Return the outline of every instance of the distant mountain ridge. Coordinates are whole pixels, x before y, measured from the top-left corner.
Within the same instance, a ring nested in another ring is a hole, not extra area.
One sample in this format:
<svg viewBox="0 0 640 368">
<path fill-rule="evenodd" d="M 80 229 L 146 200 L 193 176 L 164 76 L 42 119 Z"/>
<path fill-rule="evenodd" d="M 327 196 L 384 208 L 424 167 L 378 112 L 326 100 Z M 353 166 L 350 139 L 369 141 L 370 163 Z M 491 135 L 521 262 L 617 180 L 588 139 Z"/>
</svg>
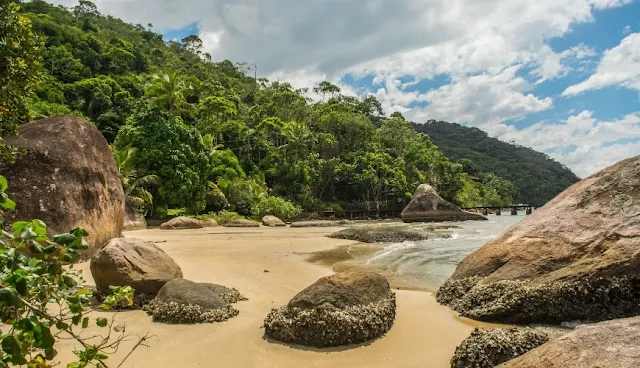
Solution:
<svg viewBox="0 0 640 368">
<path fill-rule="evenodd" d="M 478 169 L 489 172 L 511 181 L 518 190 L 517 202 L 534 205 L 541 205 L 547 202 L 574 183 L 580 180 L 570 169 L 545 154 L 526 147 L 502 141 L 491 137 L 485 132 L 477 128 L 466 127 L 456 123 L 450 123 L 442 121 L 430 120 L 423 124 L 414 123 L 415 130 L 427 134 L 433 143 L 452 160 L 468 159 L 474 162 Z"/>
</svg>

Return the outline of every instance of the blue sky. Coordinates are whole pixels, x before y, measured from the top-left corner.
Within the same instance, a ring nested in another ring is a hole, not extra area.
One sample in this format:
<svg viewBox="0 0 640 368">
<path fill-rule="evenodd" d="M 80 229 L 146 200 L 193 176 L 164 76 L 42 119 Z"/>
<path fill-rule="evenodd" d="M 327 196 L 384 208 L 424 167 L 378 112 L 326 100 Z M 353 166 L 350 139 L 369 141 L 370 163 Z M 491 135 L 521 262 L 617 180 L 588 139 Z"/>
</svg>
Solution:
<svg viewBox="0 0 640 368">
<path fill-rule="evenodd" d="M 151 24 L 168 39 L 180 39 L 190 34 L 198 34 L 214 60 L 257 63 L 259 75 L 292 83 L 295 87 L 312 87 L 324 79 L 338 84 L 344 93 L 359 95 L 375 94 L 387 113 L 400 110 L 408 119 L 420 123 L 433 118 L 477 127 L 505 141 L 511 141 L 543 151 L 569 167 L 580 176 L 587 176 L 622 159 L 640 154 L 640 0 L 491 0 L 434 0 L 418 2 L 411 0 L 343 0 L 339 1 L 313 0 L 182 0 L 94 0 L 101 12 L 120 17 L 131 23 Z M 77 0 L 55 0 L 60 4 L 73 5 Z"/>
</svg>

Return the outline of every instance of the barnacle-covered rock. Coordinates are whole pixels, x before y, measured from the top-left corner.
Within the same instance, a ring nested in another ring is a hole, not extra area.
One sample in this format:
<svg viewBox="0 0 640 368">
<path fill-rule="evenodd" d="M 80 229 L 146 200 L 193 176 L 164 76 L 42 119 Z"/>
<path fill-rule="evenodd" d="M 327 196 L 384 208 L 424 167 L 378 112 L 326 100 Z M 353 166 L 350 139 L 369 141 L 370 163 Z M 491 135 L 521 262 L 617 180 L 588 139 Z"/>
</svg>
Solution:
<svg viewBox="0 0 640 368">
<path fill-rule="evenodd" d="M 580 326 L 573 331 L 549 342 L 519 357 L 504 364 L 503 368 L 538 368 L 551 367 L 574 368 L 597 367 L 633 368 L 640 367 L 640 318 L 630 318 Z"/>
<path fill-rule="evenodd" d="M 559 322 L 576 319 L 599 320 L 627 317 L 640 314 L 640 225 L 640 155 L 620 162 L 574 184 L 540 209 L 507 230 L 465 258 L 459 265 L 449 281 L 444 284 L 438 293 L 438 301 L 455 309 L 465 316 L 482 320 L 515 323 L 542 322 Z"/>
<path fill-rule="evenodd" d="M 451 360 L 451 368 L 492 368 L 500 364 L 515 358 L 547 342 L 549 338 L 545 333 L 528 328 L 521 329 L 516 327 L 507 329 L 480 329 L 476 328 L 456 349 L 455 354 Z"/>
<path fill-rule="evenodd" d="M 336 274 L 322 278 L 298 294 L 285 306 L 271 311 L 264 321 L 265 333 L 268 337 L 285 342 L 318 347 L 337 346 L 364 342 L 382 336 L 392 327 L 395 317 L 396 306 L 395 295 L 391 290 L 386 279 L 380 275 L 373 273 L 360 273 L 351 272 Z"/>
<path fill-rule="evenodd" d="M 181 279 L 171 281 L 164 285 L 155 298 L 142 308 L 156 321 L 171 323 L 207 323 L 224 321 L 235 316 L 240 312 L 229 304 L 246 299 L 237 290 L 218 285 L 206 283 L 197 283 L 187 280 Z"/>
<path fill-rule="evenodd" d="M 246 219 L 238 219 L 224 224 L 225 227 L 260 227 L 259 223 L 255 221 Z"/>
</svg>

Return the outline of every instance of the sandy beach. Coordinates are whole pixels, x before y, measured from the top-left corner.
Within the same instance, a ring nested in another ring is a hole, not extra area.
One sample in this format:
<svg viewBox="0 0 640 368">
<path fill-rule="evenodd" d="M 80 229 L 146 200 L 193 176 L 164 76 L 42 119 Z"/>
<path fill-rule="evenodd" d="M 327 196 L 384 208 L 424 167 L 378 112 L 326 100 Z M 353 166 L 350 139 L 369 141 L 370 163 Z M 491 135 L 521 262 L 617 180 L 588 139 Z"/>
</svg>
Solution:
<svg viewBox="0 0 640 368">
<path fill-rule="evenodd" d="M 250 229 L 218 227 L 192 230 L 165 230 L 151 229 L 125 233 L 125 237 L 154 241 L 180 264 L 186 279 L 202 282 L 210 282 L 236 288 L 250 300 L 234 304 L 241 314 L 223 323 L 191 325 L 170 325 L 154 322 L 142 311 L 130 311 L 102 314 L 115 317 L 116 324 L 126 325 L 126 332 L 132 335 L 108 361 L 115 367 L 135 343 L 136 335 L 152 334 L 149 346 L 137 349 L 122 367 L 141 368 L 164 367 L 422 367 L 442 368 L 447 367 L 456 347 L 479 323 L 459 318 L 450 310 L 437 304 L 432 293 L 423 291 L 397 290 L 397 317 L 394 325 L 387 335 L 369 343 L 338 348 L 318 349 L 283 344 L 265 339 L 261 324 L 271 309 L 285 304 L 298 292 L 318 279 L 333 272 L 329 266 L 307 261 L 311 253 L 356 243 L 348 240 L 331 239 L 326 236 L 337 228 L 262 228 Z M 71 347 L 62 342 L 58 350 L 60 359 L 66 363 L 71 353 Z M 79 265 L 88 284 L 92 284 L 88 263 Z"/>
</svg>

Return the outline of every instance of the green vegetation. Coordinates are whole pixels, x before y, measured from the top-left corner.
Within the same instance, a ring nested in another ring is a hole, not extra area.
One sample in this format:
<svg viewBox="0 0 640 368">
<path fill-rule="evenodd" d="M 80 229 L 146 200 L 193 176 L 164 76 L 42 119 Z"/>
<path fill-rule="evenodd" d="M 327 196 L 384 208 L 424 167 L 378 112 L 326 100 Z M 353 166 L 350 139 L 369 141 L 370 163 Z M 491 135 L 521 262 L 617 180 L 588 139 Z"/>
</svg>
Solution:
<svg viewBox="0 0 640 368">
<path fill-rule="evenodd" d="M 233 221 L 241 219 L 245 219 L 245 217 L 235 212 L 224 210 L 214 213 L 210 213 L 196 216 L 197 218 L 202 220 L 207 219 L 214 219 L 219 225 L 223 225 Z"/>
<path fill-rule="evenodd" d="M 242 216 L 257 216 L 274 210 L 286 219 L 301 210 L 316 211 L 336 209 L 376 209 L 399 208 L 405 205 L 419 184 L 429 183 L 446 199 L 463 206 L 511 203 L 515 196 L 513 186 L 500 174 L 490 175 L 491 169 L 470 173 L 463 164 L 448 159 L 426 134 L 420 133 L 398 112 L 387 116 L 374 96 L 360 98 L 342 94 L 340 88 L 326 81 L 311 90 L 293 88 L 291 84 L 250 77 L 248 65 L 211 61 L 211 56 L 202 52 L 202 42 L 195 34 L 178 42 L 168 41 L 140 25 L 129 25 L 116 18 L 101 15 L 93 3 L 83 0 L 71 9 L 51 5 L 41 0 L 22 3 L 22 13 L 31 20 L 35 32 L 44 36 L 41 76 L 29 101 L 29 107 L 35 118 L 62 113 L 77 114 L 93 122 L 124 160 L 131 149 L 135 150 L 122 177 L 127 193 L 154 216 L 165 217 L 170 208 L 183 208 L 188 215 L 233 211 Z M 152 182 L 138 178 L 157 178 Z M 317 95 L 317 102 L 310 98 L 311 94 Z"/>
<path fill-rule="evenodd" d="M 543 153 L 518 145 L 501 141 L 495 138 L 489 137 L 487 133 L 479 129 L 466 127 L 457 124 L 431 120 L 424 124 L 414 124 L 416 130 L 428 134 L 432 141 L 451 159 L 463 164 L 466 172 L 478 177 L 480 172 L 489 172 L 512 183 L 517 191 L 516 202 L 537 205 L 542 205 L 580 179 L 566 167 Z M 502 196 L 505 192 L 499 192 Z"/>
<path fill-rule="evenodd" d="M 92 297 L 90 290 L 82 287 L 81 277 L 72 269 L 82 250 L 87 249 L 87 243 L 83 238 L 88 235 L 83 228 L 75 228 L 64 234 L 56 235 L 51 239 L 46 236 L 47 226 L 41 220 L 13 222 L 10 232 L 5 230 L 5 223 L 0 220 L 0 321 L 6 326 L 0 334 L 0 367 L 21 366 L 47 368 L 58 353 L 55 348 L 58 338 L 72 339 L 84 348 L 75 351 L 76 361 L 67 363 L 66 368 L 94 366 L 107 368 L 108 353 L 116 349 L 125 336 L 123 332 L 112 335 L 113 323 L 104 318 L 89 315 L 98 307 L 87 308 Z M 100 307 L 108 310 L 116 306 L 132 306 L 134 290 L 130 287 L 112 287 L 112 292 Z M 0 219 L 5 209 L 13 209 L 16 205 L 5 193 L 9 182 L 0 175 Z M 106 334 L 87 337 L 82 337 L 82 331 L 91 325 L 104 328 Z"/>
</svg>

